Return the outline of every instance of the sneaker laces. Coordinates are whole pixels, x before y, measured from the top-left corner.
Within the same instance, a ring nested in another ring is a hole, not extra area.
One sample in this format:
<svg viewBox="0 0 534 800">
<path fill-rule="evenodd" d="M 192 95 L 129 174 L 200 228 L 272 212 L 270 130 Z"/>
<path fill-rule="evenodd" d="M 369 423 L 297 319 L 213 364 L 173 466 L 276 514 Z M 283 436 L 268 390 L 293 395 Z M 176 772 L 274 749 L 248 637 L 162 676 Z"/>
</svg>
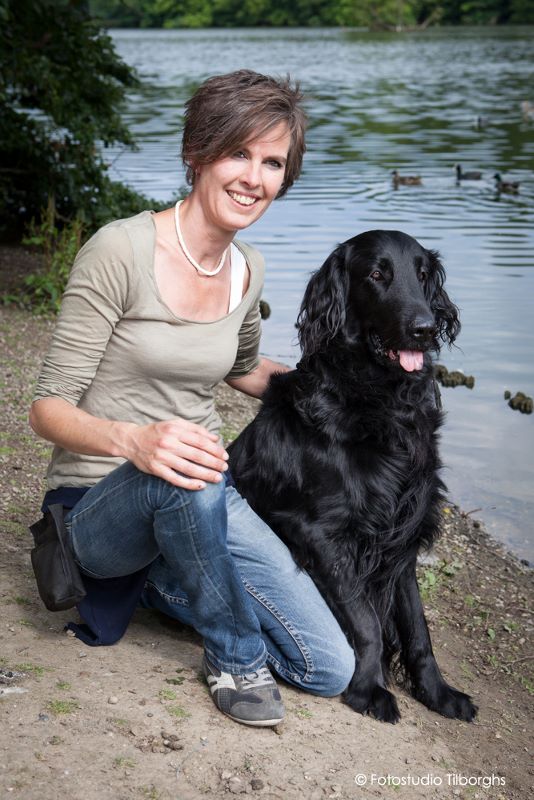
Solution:
<svg viewBox="0 0 534 800">
<path fill-rule="evenodd" d="M 241 676 L 244 685 L 242 687 L 243 689 L 256 688 L 273 684 L 274 680 L 268 668 L 266 666 L 252 672 Z"/>
</svg>

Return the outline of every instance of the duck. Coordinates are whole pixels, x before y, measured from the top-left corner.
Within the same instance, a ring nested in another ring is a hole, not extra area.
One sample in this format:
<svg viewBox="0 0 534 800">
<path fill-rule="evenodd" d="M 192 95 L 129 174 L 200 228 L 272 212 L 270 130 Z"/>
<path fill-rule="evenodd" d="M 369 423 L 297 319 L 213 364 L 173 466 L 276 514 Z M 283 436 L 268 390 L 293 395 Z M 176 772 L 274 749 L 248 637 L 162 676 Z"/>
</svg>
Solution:
<svg viewBox="0 0 534 800">
<path fill-rule="evenodd" d="M 518 181 L 503 181 L 501 177 L 500 173 L 496 172 L 493 176 L 496 182 L 496 186 L 497 192 L 516 194 L 519 192 L 520 182 Z"/>
<path fill-rule="evenodd" d="M 398 171 L 394 170 L 392 173 L 392 181 L 395 188 L 401 185 L 406 186 L 416 186 L 422 184 L 422 180 L 420 176 L 403 176 L 399 175 Z"/>
<path fill-rule="evenodd" d="M 473 127 L 477 130 L 481 130 L 486 127 L 487 127 L 488 123 L 488 118 L 480 115 L 478 115 L 474 117 L 473 122 Z"/>
<path fill-rule="evenodd" d="M 460 164 L 456 164 L 454 167 L 456 174 L 456 178 L 459 183 L 462 180 L 480 180 L 482 177 L 482 173 L 478 171 L 471 171 L 463 172 L 462 168 Z"/>
</svg>

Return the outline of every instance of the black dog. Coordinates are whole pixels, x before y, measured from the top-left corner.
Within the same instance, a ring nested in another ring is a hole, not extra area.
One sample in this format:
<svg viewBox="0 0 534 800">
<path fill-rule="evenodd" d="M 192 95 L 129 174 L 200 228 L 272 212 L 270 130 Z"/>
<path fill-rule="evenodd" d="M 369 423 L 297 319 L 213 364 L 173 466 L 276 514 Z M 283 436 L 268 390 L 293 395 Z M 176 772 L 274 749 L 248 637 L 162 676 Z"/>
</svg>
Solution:
<svg viewBox="0 0 534 800">
<path fill-rule="evenodd" d="M 445 683 L 434 656 L 416 579 L 416 559 L 419 548 L 429 548 L 438 534 L 440 510 L 445 488 L 436 471 L 440 468 L 436 432 L 443 416 L 437 406 L 430 351 L 438 352 L 441 342 L 453 343 L 460 327 L 457 310 L 443 289 L 444 271 L 437 254 L 402 232 L 377 230 L 361 234 L 340 245 L 309 281 L 297 324 L 303 356 L 296 370 L 273 376 L 258 415 L 231 446 L 230 466 L 238 488 L 254 509 L 289 546 L 298 564 L 309 572 L 335 614 L 356 652 L 357 668 L 343 699 L 354 709 L 392 723 L 400 719 L 396 699 L 386 688 L 394 658 L 398 656 L 413 695 L 429 708 L 446 716 L 472 721 L 477 710 L 469 697 Z"/>
</svg>

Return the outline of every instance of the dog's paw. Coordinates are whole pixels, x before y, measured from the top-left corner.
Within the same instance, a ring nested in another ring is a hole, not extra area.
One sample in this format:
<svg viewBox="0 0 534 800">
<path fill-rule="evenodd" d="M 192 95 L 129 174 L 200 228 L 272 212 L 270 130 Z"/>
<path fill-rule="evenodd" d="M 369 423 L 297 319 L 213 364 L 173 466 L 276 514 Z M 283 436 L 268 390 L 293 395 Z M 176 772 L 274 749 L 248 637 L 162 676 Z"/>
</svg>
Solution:
<svg viewBox="0 0 534 800">
<path fill-rule="evenodd" d="M 400 714 L 395 697 L 391 692 L 380 686 L 376 685 L 365 691 L 357 687 L 349 687 L 345 692 L 342 699 L 354 710 L 362 714 L 372 716 L 378 720 L 394 724 L 400 720 Z"/>
<path fill-rule="evenodd" d="M 469 722 L 473 721 L 479 708 L 472 701 L 470 696 L 450 686 L 443 681 L 429 691 L 423 687 L 419 687 L 414 694 L 416 698 L 430 709 L 448 718 L 456 718 Z"/>
</svg>

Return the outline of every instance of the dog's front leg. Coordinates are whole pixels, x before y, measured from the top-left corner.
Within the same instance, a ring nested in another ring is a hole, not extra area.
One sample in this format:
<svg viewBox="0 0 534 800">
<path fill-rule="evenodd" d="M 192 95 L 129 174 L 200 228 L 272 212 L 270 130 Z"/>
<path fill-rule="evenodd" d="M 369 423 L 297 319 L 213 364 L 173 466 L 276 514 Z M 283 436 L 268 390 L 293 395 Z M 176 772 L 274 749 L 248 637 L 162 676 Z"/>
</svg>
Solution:
<svg viewBox="0 0 534 800">
<path fill-rule="evenodd" d="M 350 602 L 350 606 L 338 602 L 337 604 L 348 623 L 349 636 L 352 640 L 356 656 L 356 669 L 349 685 L 343 695 L 344 701 L 353 709 L 363 714 L 370 714 L 378 720 L 395 723 L 401 718 L 394 695 L 387 690 L 382 667 L 382 627 L 375 611 L 370 602 L 364 596 Z"/>
<path fill-rule="evenodd" d="M 448 685 L 443 678 L 433 653 L 430 637 L 418 588 L 414 563 L 404 571 L 398 582 L 396 594 L 395 618 L 401 642 L 401 656 L 411 682 L 412 695 L 430 709 L 450 718 L 457 718 L 472 722 L 478 710 L 468 695 Z"/>
</svg>

